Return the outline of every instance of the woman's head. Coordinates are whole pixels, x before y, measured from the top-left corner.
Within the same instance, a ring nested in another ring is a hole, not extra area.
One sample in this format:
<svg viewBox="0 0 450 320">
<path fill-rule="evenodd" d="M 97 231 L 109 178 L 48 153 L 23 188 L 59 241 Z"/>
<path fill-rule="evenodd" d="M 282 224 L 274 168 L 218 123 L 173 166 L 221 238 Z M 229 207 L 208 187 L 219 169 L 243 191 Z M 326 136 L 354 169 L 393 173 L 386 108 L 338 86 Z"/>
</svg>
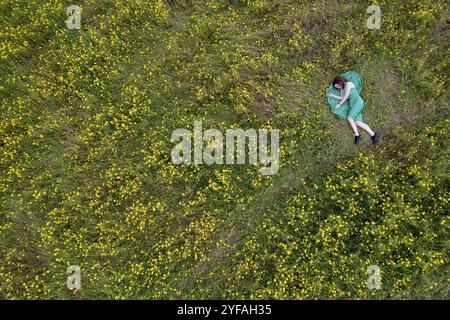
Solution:
<svg viewBox="0 0 450 320">
<path fill-rule="evenodd" d="M 346 79 L 340 76 L 337 76 L 333 81 L 333 87 L 337 89 L 341 89 L 344 88 L 346 80 Z"/>
</svg>

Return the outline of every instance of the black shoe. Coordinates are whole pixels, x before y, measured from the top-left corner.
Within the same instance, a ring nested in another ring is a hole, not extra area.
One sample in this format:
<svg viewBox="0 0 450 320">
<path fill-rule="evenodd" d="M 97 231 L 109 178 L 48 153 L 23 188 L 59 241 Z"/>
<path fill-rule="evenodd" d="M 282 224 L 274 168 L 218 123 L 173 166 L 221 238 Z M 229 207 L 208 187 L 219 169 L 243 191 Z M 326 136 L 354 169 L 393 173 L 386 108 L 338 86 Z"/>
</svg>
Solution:
<svg viewBox="0 0 450 320">
<path fill-rule="evenodd" d="M 357 145 L 361 142 L 362 138 L 361 135 L 357 135 L 359 136 L 355 136 L 355 140 L 354 144 Z"/>
<path fill-rule="evenodd" d="M 376 131 L 372 137 L 371 135 L 372 144 L 374 144 L 378 141 L 379 137 L 379 135 Z"/>
</svg>

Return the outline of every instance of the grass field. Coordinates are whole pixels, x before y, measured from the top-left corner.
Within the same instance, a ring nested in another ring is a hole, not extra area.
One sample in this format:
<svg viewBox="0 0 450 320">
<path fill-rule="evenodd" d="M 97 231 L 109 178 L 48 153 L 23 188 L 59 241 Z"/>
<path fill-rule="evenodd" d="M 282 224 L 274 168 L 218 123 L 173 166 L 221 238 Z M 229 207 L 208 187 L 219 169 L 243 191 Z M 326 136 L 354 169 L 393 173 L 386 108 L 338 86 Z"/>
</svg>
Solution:
<svg viewBox="0 0 450 320">
<path fill-rule="evenodd" d="M 449 5 L 443 0 L 328 1 L 232 0 L 228 1 L 132 0 L 43 1 L 0 0 L 0 299 L 431 299 L 449 299 L 449 92 Z M 171 132 L 178 128 L 192 129 L 195 120 L 207 128 L 275 128 L 280 130 L 280 170 L 273 176 L 261 176 L 258 165 L 173 165 Z M 352 68 L 364 77 L 365 121 L 382 136 L 375 146 L 364 131 L 361 146 L 354 146 L 350 124 L 333 116 L 323 94 L 335 75 Z M 381 7 L 381 29 L 368 29 L 366 8 L 373 3 Z M 81 29 L 69 30 L 66 24 L 68 5 L 81 6 Z M 373 264 L 381 270 L 381 290 L 368 290 L 366 269 Z M 66 285 L 69 265 L 80 266 L 81 290 L 69 290 Z"/>
</svg>

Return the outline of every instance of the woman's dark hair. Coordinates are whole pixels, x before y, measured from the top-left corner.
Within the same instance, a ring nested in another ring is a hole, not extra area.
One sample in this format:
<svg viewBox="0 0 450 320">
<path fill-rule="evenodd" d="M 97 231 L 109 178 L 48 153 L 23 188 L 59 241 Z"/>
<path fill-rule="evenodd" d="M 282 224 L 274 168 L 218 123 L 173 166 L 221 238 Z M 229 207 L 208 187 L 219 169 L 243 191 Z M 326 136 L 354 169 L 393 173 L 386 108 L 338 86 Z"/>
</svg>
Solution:
<svg viewBox="0 0 450 320">
<path fill-rule="evenodd" d="M 344 78 L 340 76 L 337 76 L 333 81 L 333 87 L 337 84 L 338 84 L 343 87 L 345 87 L 345 82 L 348 81 Z"/>
</svg>

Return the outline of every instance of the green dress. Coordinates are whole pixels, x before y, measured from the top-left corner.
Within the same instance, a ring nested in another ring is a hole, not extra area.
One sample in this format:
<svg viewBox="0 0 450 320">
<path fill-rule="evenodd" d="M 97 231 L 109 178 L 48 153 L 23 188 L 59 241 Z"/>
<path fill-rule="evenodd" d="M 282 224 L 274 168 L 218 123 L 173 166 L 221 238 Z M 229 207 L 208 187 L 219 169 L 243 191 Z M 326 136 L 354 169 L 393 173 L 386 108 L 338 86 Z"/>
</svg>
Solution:
<svg viewBox="0 0 450 320">
<path fill-rule="evenodd" d="M 355 87 L 351 89 L 350 94 L 347 100 L 337 109 L 333 108 L 341 101 L 332 97 L 327 97 L 327 101 L 331 108 L 333 113 L 341 119 L 345 120 L 348 116 L 354 119 L 354 120 L 363 122 L 363 115 L 362 113 L 365 105 L 364 101 L 360 95 L 362 89 L 363 81 L 362 77 L 356 72 L 351 70 L 344 73 L 340 74 L 340 76 L 354 83 Z M 334 88 L 332 84 L 327 88 L 327 93 L 331 92 L 332 93 L 339 96 L 343 96 L 345 92 L 341 90 Z"/>
</svg>

